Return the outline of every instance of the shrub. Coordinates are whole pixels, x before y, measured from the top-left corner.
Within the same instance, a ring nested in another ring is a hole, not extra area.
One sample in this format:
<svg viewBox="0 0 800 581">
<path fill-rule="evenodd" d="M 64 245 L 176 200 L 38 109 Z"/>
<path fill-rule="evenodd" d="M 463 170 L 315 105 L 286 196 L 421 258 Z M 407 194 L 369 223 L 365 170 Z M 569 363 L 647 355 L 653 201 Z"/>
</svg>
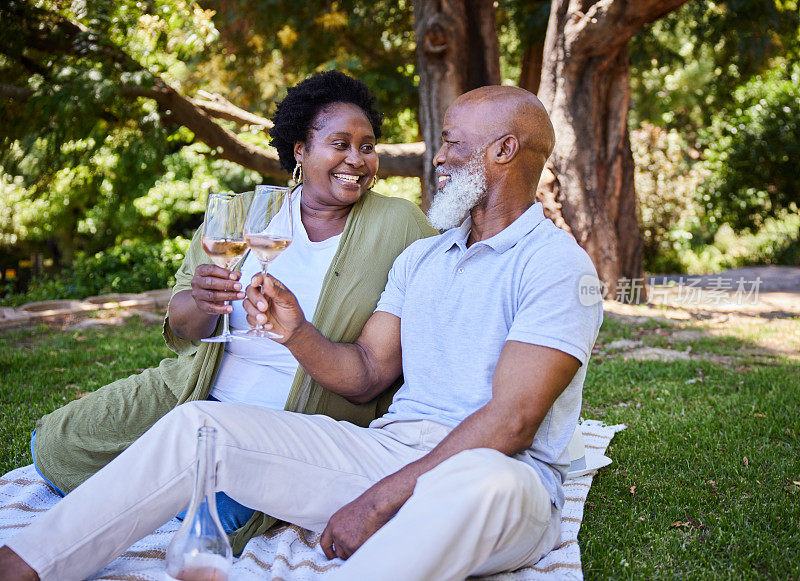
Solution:
<svg viewBox="0 0 800 581">
<path fill-rule="evenodd" d="M 4 304 L 15 306 L 29 302 L 60 299 L 79 299 L 94 295 L 112 293 L 136 293 L 170 287 L 175 283 L 174 275 L 181 264 L 189 245 L 189 239 L 179 237 L 151 245 L 141 241 L 130 241 L 110 249 L 91 255 L 78 254 L 71 268 L 52 276 L 45 276 L 34 280 L 26 293 L 6 296 L 3 300 Z"/>
<path fill-rule="evenodd" d="M 735 231 L 755 231 L 763 224 L 765 218 L 777 216 L 780 212 L 800 203 L 800 183 L 797 179 L 797 162 L 800 157 L 800 63 L 789 64 L 784 62 L 762 75 L 753 79 L 735 91 L 733 107 L 716 115 L 704 138 L 709 144 L 704 153 L 711 176 L 700 192 L 700 199 L 711 222 L 728 223 Z"/>
<path fill-rule="evenodd" d="M 737 233 L 727 224 L 721 226 L 717 231 L 711 244 L 700 244 L 681 252 L 678 271 L 690 274 L 702 274 L 753 265 L 773 264 L 796 265 L 800 264 L 800 218 L 795 207 L 779 214 L 776 218 L 767 218 L 760 229 L 754 233 Z"/>
<path fill-rule="evenodd" d="M 631 131 L 631 145 L 635 163 L 635 182 L 639 204 L 645 268 L 648 272 L 679 272 L 682 268 L 681 255 L 696 242 L 701 228 L 701 212 L 695 200 L 695 192 L 708 173 L 686 153 L 694 152 L 676 130 L 663 129 L 645 122 L 637 129 Z"/>
</svg>

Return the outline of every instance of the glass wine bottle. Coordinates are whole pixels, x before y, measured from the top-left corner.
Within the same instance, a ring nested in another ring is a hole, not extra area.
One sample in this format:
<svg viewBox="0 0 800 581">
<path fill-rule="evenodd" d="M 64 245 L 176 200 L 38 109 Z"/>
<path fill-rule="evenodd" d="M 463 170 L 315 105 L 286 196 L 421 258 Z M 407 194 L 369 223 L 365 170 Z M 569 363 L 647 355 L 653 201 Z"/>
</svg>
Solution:
<svg viewBox="0 0 800 581">
<path fill-rule="evenodd" d="M 196 472 L 195 487 L 189 508 L 181 526 L 174 536 L 167 550 L 166 557 L 166 565 L 167 579 L 181 581 L 227 581 L 232 561 L 232 549 L 218 517 L 215 498 L 216 489 L 215 460 L 215 451 L 216 429 L 204 425 L 198 431 Z"/>
</svg>

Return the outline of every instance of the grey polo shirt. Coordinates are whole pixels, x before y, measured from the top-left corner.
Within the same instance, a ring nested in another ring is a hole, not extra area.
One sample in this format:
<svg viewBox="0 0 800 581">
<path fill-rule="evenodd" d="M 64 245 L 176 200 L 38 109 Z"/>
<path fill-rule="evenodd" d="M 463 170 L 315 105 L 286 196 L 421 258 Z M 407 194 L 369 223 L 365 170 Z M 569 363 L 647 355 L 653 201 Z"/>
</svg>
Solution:
<svg viewBox="0 0 800 581">
<path fill-rule="evenodd" d="M 438 236 L 415 241 L 396 260 L 376 309 L 401 317 L 402 364 L 405 383 L 396 394 L 385 418 L 392 420 L 425 419 L 453 427 L 491 400 L 493 373 L 506 340 L 512 340 L 554 348 L 577 358 L 582 364 L 572 381 L 553 405 L 540 426 L 531 448 L 516 456 L 537 471 L 553 502 L 561 509 L 564 499 L 561 485 L 569 463 L 567 446 L 578 419 L 587 363 L 602 320 L 602 303 L 584 305 L 578 296 L 579 286 L 584 275 L 597 276 L 590 259 L 571 236 L 544 217 L 541 203 L 536 203 L 504 230 L 489 239 L 466 246 L 471 224 L 469 217 L 461 226 Z"/>
</svg>

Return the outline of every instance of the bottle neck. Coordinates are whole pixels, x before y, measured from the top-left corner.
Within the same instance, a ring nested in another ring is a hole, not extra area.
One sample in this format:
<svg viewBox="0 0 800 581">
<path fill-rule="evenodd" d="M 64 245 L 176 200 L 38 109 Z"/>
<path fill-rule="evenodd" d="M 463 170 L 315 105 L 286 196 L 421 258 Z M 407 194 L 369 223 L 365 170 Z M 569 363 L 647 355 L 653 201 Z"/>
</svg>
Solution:
<svg viewBox="0 0 800 581">
<path fill-rule="evenodd" d="M 211 514 L 216 515 L 216 468 L 215 453 L 216 429 L 204 426 L 198 429 L 196 476 L 193 496 L 189 508 L 189 513 L 194 512 L 201 504 L 206 503 Z"/>
</svg>

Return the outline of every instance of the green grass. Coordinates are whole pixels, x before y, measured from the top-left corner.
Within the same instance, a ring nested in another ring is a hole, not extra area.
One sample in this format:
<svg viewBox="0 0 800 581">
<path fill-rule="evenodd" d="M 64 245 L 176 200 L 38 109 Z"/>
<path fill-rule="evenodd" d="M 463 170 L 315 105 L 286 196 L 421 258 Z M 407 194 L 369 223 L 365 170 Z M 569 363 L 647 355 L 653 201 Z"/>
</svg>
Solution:
<svg viewBox="0 0 800 581">
<path fill-rule="evenodd" d="M 156 364 L 169 353 L 161 338 L 159 325 L 143 324 L 138 317 L 131 317 L 120 327 L 63 331 L 43 326 L 32 329 L 14 330 L 0 334 L 0 439 L 0 474 L 31 462 L 29 446 L 30 436 L 36 420 L 70 401 L 82 393 L 92 391 L 110 382 Z"/>
<path fill-rule="evenodd" d="M 800 339 L 800 320 L 739 320 L 713 326 L 705 322 L 673 323 L 652 319 L 629 322 L 608 316 L 598 341 L 598 353 L 590 364 L 584 398 L 584 417 L 628 425 L 628 429 L 616 435 L 607 453 L 615 462 L 598 474 L 590 492 L 579 538 L 586 579 L 649 578 L 732 579 L 749 578 L 800 579 L 800 485 L 800 410 L 800 361 L 763 345 L 781 338 Z M 0 431 L 0 472 L 31 462 L 27 444 L 35 419 L 83 393 L 158 362 L 167 353 L 157 326 L 146 326 L 133 317 L 122 327 L 66 331 L 43 327 L 0 334 Z M 605 352 L 604 345 L 621 338 L 641 340 L 642 344 L 683 351 L 689 346 L 697 360 L 671 362 L 622 360 L 626 350 Z M 696 330 L 693 340 L 673 340 L 672 335 L 679 330 Z"/>
<path fill-rule="evenodd" d="M 746 340 L 772 337 L 772 331 L 753 332 L 751 325 L 726 325 L 723 337 L 702 336 L 693 341 L 672 341 L 651 325 L 652 334 L 641 334 L 643 345 L 684 351 L 688 345 L 700 359 L 687 361 L 623 361 L 621 357 L 601 356 L 590 363 L 585 391 L 584 415 L 611 423 L 626 423 L 629 429 L 615 435 L 608 453 L 615 463 L 597 475 L 589 495 L 579 539 L 586 578 L 682 578 L 729 579 L 752 578 L 800 579 L 800 485 L 800 419 L 800 363 Z M 609 320 L 601 334 L 599 346 L 622 337 L 635 338 L 640 327 Z M 708 354 L 727 355 L 728 365 L 717 364 L 701 358 Z M 800 321 L 782 322 L 798 332 Z M 701 325 L 692 328 L 698 332 L 709 331 Z"/>
</svg>

